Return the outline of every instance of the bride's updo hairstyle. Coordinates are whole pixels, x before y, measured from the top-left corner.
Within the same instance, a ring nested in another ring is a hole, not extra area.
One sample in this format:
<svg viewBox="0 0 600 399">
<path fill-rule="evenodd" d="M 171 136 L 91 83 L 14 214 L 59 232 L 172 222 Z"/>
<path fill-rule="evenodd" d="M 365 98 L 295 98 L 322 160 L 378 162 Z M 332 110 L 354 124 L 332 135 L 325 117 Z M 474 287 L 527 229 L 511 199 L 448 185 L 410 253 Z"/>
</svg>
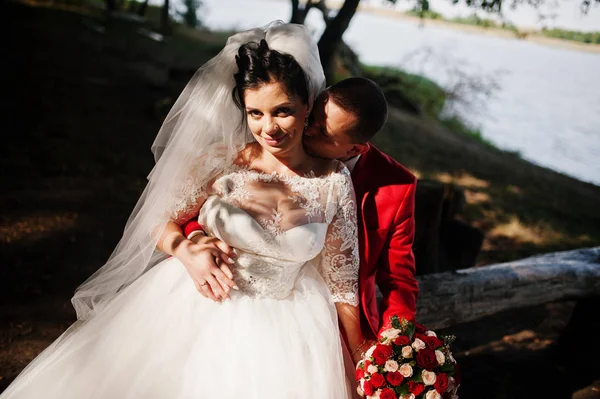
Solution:
<svg viewBox="0 0 600 399">
<path fill-rule="evenodd" d="M 282 84 L 288 96 L 298 96 L 304 104 L 308 104 L 308 92 L 307 83 L 304 72 L 293 56 L 269 48 L 266 40 L 261 40 L 260 43 L 252 42 L 241 45 L 235 58 L 238 68 L 238 72 L 234 74 L 236 85 L 232 94 L 235 102 L 243 111 L 245 107 L 244 98 L 245 89 L 256 89 L 265 84 L 278 82 Z"/>
</svg>

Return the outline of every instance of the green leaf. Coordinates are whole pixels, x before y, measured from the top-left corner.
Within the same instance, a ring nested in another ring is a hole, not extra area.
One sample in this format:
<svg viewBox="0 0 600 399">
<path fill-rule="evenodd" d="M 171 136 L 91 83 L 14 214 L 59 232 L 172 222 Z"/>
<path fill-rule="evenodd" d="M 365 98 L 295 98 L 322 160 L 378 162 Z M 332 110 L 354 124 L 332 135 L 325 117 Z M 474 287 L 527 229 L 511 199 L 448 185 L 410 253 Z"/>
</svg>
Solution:
<svg viewBox="0 0 600 399">
<path fill-rule="evenodd" d="M 408 385 L 403 383 L 403 384 L 394 388 L 395 391 L 398 396 L 408 394 L 409 392 Z"/>
<path fill-rule="evenodd" d="M 412 380 L 416 382 L 421 383 L 423 382 L 422 378 L 421 373 L 413 373 L 413 375 Z"/>
<path fill-rule="evenodd" d="M 410 323 L 406 326 L 405 335 L 407 335 L 412 342 L 413 338 L 415 332 L 415 328 L 414 324 Z"/>
<path fill-rule="evenodd" d="M 440 371 L 448 373 L 453 372 L 454 372 L 454 366 L 453 364 L 448 362 L 441 366 L 439 368 Z"/>
</svg>

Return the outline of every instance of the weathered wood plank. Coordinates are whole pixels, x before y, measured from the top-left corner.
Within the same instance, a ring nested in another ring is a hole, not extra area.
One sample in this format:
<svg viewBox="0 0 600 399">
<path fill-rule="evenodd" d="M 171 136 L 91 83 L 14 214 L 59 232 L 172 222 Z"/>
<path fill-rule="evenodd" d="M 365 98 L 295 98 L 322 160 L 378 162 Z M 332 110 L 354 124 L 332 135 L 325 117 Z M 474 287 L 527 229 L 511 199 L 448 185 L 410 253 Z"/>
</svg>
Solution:
<svg viewBox="0 0 600 399">
<path fill-rule="evenodd" d="M 600 247 L 546 254 L 506 263 L 466 269 L 449 272 L 419 276 L 420 293 L 418 300 L 417 320 L 430 328 L 436 329 L 474 320 L 506 310 L 541 304 L 554 301 L 581 298 L 600 294 Z"/>
</svg>

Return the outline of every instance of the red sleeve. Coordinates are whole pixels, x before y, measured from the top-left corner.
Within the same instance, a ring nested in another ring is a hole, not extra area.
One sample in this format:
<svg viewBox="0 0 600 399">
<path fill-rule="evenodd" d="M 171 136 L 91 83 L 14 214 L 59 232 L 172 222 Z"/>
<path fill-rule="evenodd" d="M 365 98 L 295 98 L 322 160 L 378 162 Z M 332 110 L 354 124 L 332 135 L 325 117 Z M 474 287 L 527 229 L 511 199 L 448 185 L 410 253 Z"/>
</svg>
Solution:
<svg viewBox="0 0 600 399">
<path fill-rule="evenodd" d="M 196 217 L 183 224 L 182 228 L 184 236 L 187 237 L 193 232 L 196 231 L 203 230 L 203 226 L 199 224 L 197 220 L 197 217 Z"/>
<path fill-rule="evenodd" d="M 384 329 L 389 327 L 391 316 L 395 315 L 414 321 L 416 312 L 416 301 L 418 293 L 418 285 L 415 275 L 416 270 L 414 255 L 412 249 L 415 229 L 414 214 L 414 208 L 416 185 L 416 178 L 407 189 L 394 221 L 394 226 L 388 244 L 383 250 L 377 264 L 377 282 L 382 294 L 380 313 L 380 332 Z"/>
</svg>

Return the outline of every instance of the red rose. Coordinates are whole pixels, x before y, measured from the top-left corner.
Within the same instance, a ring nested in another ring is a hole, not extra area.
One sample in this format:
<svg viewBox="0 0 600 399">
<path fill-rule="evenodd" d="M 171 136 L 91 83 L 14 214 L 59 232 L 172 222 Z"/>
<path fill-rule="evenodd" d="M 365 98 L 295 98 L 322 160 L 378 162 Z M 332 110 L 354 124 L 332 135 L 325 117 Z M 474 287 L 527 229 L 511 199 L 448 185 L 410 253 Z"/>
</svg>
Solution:
<svg viewBox="0 0 600 399">
<path fill-rule="evenodd" d="M 370 380 L 369 380 L 374 387 L 378 388 L 384 385 L 385 384 L 385 380 L 383 376 L 379 373 L 374 373 L 373 375 L 372 373 Z"/>
<path fill-rule="evenodd" d="M 387 381 L 393 386 L 397 386 L 401 384 L 404 378 L 399 372 L 389 372 L 386 377 Z"/>
<path fill-rule="evenodd" d="M 369 381 L 364 381 L 363 388 L 364 393 L 368 396 L 371 396 L 374 392 L 375 390 L 371 382 Z"/>
<path fill-rule="evenodd" d="M 413 337 L 413 340 L 417 338 L 423 341 L 424 343 L 427 340 L 428 336 L 423 333 L 415 333 Z"/>
<path fill-rule="evenodd" d="M 397 399 L 397 397 L 395 393 L 392 389 L 388 388 L 386 388 L 382 390 L 380 394 L 380 399 Z"/>
<path fill-rule="evenodd" d="M 371 364 L 370 360 L 365 360 L 364 365 L 364 370 L 368 370 L 368 368 Z"/>
<path fill-rule="evenodd" d="M 356 380 L 358 381 L 364 377 L 365 373 L 363 369 L 362 368 L 358 368 L 356 371 Z"/>
<path fill-rule="evenodd" d="M 436 349 L 442 346 L 443 346 L 443 340 L 442 342 L 439 338 L 432 336 L 426 336 L 423 340 L 428 348 L 432 349 Z"/>
<path fill-rule="evenodd" d="M 420 395 L 424 390 L 425 388 L 424 384 L 418 383 L 413 381 L 409 381 L 409 387 L 408 385 L 409 392 L 415 395 L 416 396 Z"/>
<path fill-rule="evenodd" d="M 422 325 L 417 323 L 415 323 L 415 331 L 419 333 L 424 333 L 426 332 L 426 328 Z"/>
<path fill-rule="evenodd" d="M 373 353 L 373 356 L 376 364 L 380 365 L 384 365 L 385 363 L 389 358 L 392 354 L 393 352 L 392 348 L 390 346 L 378 344 L 375 349 Z"/>
<path fill-rule="evenodd" d="M 448 386 L 448 377 L 446 373 L 441 373 L 436 375 L 436 382 L 434 383 L 434 387 L 438 393 L 442 394 L 443 393 L 447 390 Z"/>
<path fill-rule="evenodd" d="M 401 335 L 394 340 L 394 344 L 400 346 L 408 345 L 410 344 L 410 340 L 407 336 Z"/>
<path fill-rule="evenodd" d="M 430 371 L 435 369 L 438 365 L 437 359 L 434 350 L 426 348 L 419 351 L 416 355 L 416 361 L 418 365 L 422 368 Z"/>
</svg>

